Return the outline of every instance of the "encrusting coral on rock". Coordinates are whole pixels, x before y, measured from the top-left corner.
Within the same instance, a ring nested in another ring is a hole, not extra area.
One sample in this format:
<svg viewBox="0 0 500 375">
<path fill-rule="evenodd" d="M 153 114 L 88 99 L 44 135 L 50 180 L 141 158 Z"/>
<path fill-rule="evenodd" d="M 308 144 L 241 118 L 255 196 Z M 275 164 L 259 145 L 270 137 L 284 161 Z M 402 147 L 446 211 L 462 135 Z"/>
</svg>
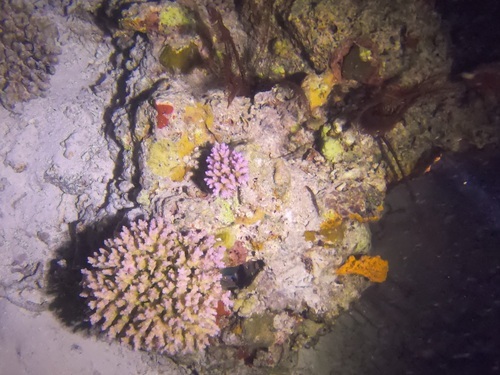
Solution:
<svg viewBox="0 0 500 375">
<path fill-rule="evenodd" d="M 373 282 L 384 282 L 387 278 L 388 268 L 388 262 L 379 256 L 362 256 L 359 260 L 354 256 L 350 256 L 347 260 L 340 268 L 336 270 L 336 275 L 348 275 L 348 274 L 364 276 Z"/>
<path fill-rule="evenodd" d="M 93 311 L 89 321 L 94 325 L 100 325 L 109 337 L 131 344 L 135 349 L 143 349 L 172 355 L 193 353 L 204 349 L 208 344 L 210 338 L 218 335 L 220 331 L 216 321 L 218 303 L 222 302 L 227 307 L 231 307 L 230 292 L 222 291 L 220 269 L 224 266 L 222 260 L 225 248 L 215 245 L 215 238 L 202 230 L 180 230 L 162 218 L 157 218 L 148 222 L 141 220 L 131 225 L 130 229 L 124 227 L 118 237 L 105 241 L 105 246 L 88 260 L 92 268 L 83 270 L 83 291 L 81 295 L 87 298 L 89 306 Z"/>
</svg>

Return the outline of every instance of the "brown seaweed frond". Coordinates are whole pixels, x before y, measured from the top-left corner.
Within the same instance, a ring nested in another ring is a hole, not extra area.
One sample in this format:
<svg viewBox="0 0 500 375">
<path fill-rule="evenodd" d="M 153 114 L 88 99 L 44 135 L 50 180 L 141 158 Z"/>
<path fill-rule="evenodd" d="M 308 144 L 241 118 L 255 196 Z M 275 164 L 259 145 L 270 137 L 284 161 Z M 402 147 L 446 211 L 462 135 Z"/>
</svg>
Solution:
<svg viewBox="0 0 500 375">
<path fill-rule="evenodd" d="M 235 43 L 230 32 L 225 25 L 222 19 L 220 12 L 211 5 L 207 5 L 206 7 L 210 22 L 215 29 L 224 46 L 224 50 L 222 70 L 228 90 L 228 105 L 230 105 L 233 99 L 237 96 L 244 96 L 250 93 L 249 85 L 247 80 L 245 68 L 240 57 Z M 233 71 L 236 67 L 237 72 Z"/>
</svg>

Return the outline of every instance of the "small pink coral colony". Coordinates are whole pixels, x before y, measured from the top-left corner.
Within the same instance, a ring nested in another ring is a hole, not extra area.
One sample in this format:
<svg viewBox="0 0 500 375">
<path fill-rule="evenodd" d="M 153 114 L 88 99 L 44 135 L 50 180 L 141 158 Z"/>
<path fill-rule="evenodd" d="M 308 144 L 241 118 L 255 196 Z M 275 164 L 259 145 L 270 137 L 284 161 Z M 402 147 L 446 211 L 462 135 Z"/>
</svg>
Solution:
<svg viewBox="0 0 500 375">
<path fill-rule="evenodd" d="M 83 269 L 83 291 L 81 295 L 87 298 L 88 304 L 93 311 L 89 321 L 93 324 L 99 324 L 108 336 L 130 344 L 135 348 L 173 355 L 191 353 L 202 350 L 209 344 L 209 338 L 217 336 L 220 330 L 216 323 L 217 307 L 220 300 L 227 307 L 232 306 L 229 292 L 222 290 L 220 268 L 225 267 L 222 260 L 225 248 L 215 245 L 215 239 L 201 230 L 192 230 L 180 231 L 173 225 L 160 218 L 148 222 L 140 220 L 128 229 L 124 227 L 118 237 L 105 241 L 105 247 L 88 259 L 92 269 Z"/>
<path fill-rule="evenodd" d="M 241 153 L 235 151 L 230 148 L 224 143 L 214 145 L 207 159 L 208 168 L 206 172 L 206 176 L 205 181 L 213 194 L 225 198 L 229 198 L 233 196 L 239 187 L 247 183 L 249 178 L 248 173 L 248 163 Z"/>
</svg>

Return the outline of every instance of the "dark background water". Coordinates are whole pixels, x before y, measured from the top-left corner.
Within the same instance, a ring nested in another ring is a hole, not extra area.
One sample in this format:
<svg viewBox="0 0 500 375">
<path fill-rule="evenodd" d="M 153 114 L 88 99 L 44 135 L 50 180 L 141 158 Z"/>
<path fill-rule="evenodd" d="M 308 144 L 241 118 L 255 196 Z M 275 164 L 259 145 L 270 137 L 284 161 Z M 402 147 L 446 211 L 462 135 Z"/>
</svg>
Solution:
<svg viewBox="0 0 500 375">
<path fill-rule="evenodd" d="M 399 185 L 388 194 L 386 203 L 388 212 L 381 221 L 373 225 L 373 252 L 388 260 L 390 267 L 388 281 L 370 287 L 348 312 L 342 315 L 331 333 L 320 341 L 321 354 L 332 360 L 329 370 L 331 374 L 491 374 L 500 373 L 500 149 L 444 156 L 429 173 L 409 183 L 416 196 L 416 201 L 410 196 L 407 186 Z"/>
<path fill-rule="evenodd" d="M 435 0 L 435 9 L 440 14 L 443 21 L 443 28 L 450 33 L 452 45 L 450 52 L 453 58 L 453 63 L 452 72 L 455 74 L 472 70 L 478 66 L 478 65 L 500 61 L 500 29 L 499 25 L 500 15 L 500 1 L 496 0 Z"/>
</svg>

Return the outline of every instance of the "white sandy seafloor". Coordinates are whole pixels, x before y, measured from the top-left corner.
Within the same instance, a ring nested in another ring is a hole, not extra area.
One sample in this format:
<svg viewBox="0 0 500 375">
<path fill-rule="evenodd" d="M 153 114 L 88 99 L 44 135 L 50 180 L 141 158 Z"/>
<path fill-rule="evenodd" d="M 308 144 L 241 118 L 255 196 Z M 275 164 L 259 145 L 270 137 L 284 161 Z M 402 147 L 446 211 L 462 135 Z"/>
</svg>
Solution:
<svg viewBox="0 0 500 375">
<path fill-rule="evenodd" d="M 117 146 L 105 137 L 104 112 L 111 100 L 112 90 L 93 92 L 92 88 L 103 74 L 110 72 L 109 62 L 114 51 L 109 40 L 94 25 L 80 20 L 52 15 L 52 20 L 59 25 L 62 53 L 49 89 L 45 96 L 17 106 L 13 113 L 0 107 L 0 149 L 3 165 L 0 171 L 0 359 L 2 374 L 179 374 L 189 372 L 184 368 L 179 367 L 167 358 L 136 351 L 115 342 L 109 343 L 100 338 L 73 329 L 63 323 L 57 315 L 48 309 L 52 298 L 45 293 L 47 286 L 47 269 L 59 250 L 70 241 L 70 229 L 73 223 L 101 213 L 108 185 L 112 181 L 117 153 Z M 311 364 L 306 361 L 302 372 L 300 361 L 294 373 L 310 373 Z M 113 214 L 107 206 L 107 214 Z"/>
<path fill-rule="evenodd" d="M 144 353 L 135 351 L 115 343 L 109 344 L 95 337 L 86 337 L 81 333 L 74 333 L 57 318 L 55 314 L 47 309 L 49 298 L 43 291 L 46 282 L 45 274 L 49 259 L 54 258 L 54 252 L 69 239 L 69 223 L 78 219 L 78 207 L 98 207 L 103 204 L 104 194 L 114 168 L 110 147 L 103 135 L 103 111 L 110 96 L 97 97 L 90 88 L 106 70 L 112 49 L 94 25 L 77 20 L 56 19 L 54 21 L 66 23 L 66 31 L 60 33 L 62 53 L 46 97 L 33 100 L 16 109 L 16 115 L 0 107 L 0 147 L 3 164 L 0 170 L 0 314 L 0 361 L 2 374 L 131 374 L 178 373 L 177 367 L 162 359 L 161 369 Z"/>
</svg>

